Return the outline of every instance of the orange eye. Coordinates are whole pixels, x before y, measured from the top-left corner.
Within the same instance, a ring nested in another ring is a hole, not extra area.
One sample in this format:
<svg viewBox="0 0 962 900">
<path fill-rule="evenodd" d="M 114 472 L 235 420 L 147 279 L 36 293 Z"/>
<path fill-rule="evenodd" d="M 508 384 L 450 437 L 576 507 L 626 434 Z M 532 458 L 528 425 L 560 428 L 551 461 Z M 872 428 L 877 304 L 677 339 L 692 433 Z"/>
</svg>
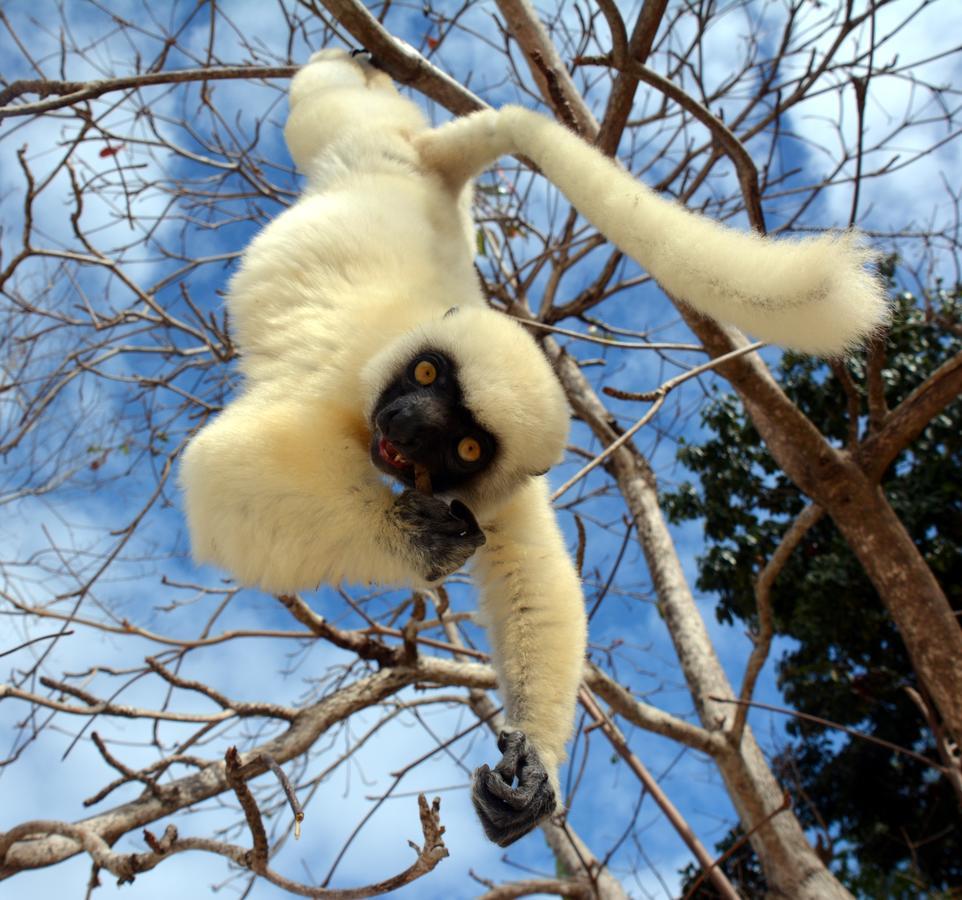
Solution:
<svg viewBox="0 0 962 900">
<path fill-rule="evenodd" d="M 427 360 L 423 360 L 416 365 L 414 372 L 414 376 L 416 381 L 423 386 L 427 386 L 433 383 L 437 377 L 437 370 L 434 364 Z"/>
<path fill-rule="evenodd" d="M 457 449 L 458 454 L 461 459 L 466 462 L 475 462 L 482 456 L 482 450 L 478 441 L 470 437 L 465 437 L 459 443 Z"/>
</svg>

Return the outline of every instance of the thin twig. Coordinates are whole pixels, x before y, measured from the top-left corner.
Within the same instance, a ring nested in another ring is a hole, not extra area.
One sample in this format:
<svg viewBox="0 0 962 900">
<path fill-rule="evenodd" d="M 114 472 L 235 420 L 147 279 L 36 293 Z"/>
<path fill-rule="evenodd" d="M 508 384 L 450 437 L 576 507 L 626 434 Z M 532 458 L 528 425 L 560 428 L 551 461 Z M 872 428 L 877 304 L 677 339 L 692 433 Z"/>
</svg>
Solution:
<svg viewBox="0 0 962 900">
<path fill-rule="evenodd" d="M 941 725 L 931 703 L 914 687 L 906 686 L 904 690 L 923 715 L 933 736 L 937 749 L 945 767 L 945 775 L 956 794 L 960 808 L 962 808 L 962 752 L 959 747 L 952 742 Z"/>
<path fill-rule="evenodd" d="M 299 841 L 301 830 L 301 824 L 304 820 L 305 814 L 299 802 L 292 786 L 286 774 L 272 756 L 266 753 L 259 753 L 256 759 L 269 767 L 281 785 L 292 811 L 294 819 L 294 838 Z"/>
<path fill-rule="evenodd" d="M 779 707 L 761 702 L 722 697 L 710 695 L 708 699 L 718 703 L 745 705 L 792 717 L 798 718 L 828 728 L 838 730 L 864 741 L 878 745 L 896 753 L 910 757 L 945 775 L 945 770 L 943 766 L 924 756 L 906 748 L 880 738 L 827 719 L 795 710 Z"/>
<path fill-rule="evenodd" d="M 57 639 L 61 637 L 74 634 L 74 630 L 66 630 L 52 634 L 40 636 L 23 642 L 20 644 L 0 653 L 0 658 L 17 652 L 35 643 L 50 640 Z"/>
<path fill-rule="evenodd" d="M 611 443 L 591 461 L 552 493 L 551 500 L 554 502 L 568 490 L 606 460 L 617 450 L 626 443 L 653 418 L 665 401 L 669 393 L 683 383 L 734 359 L 756 351 L 766 344 L 761 341 L 756 341 L 719 356 L 674 377 L 665 382 L 652 393 L 654 398 L 652 407 L 634 424 Z"/>
<path fill-rule="evenodd" d="M 749 841 L 752 835 L 767 824 L 777 815 L 791 809 L 792 804 L 790 792 L 784 791 L 782 803 L 756 824 L 747 832 L 743 833 L 727 850 L 714 861 L 713 865 L 719 867 Z M 699 887 L 706 877 L 706 871 L 702 870 L 691 885 L 682 900 L 691 900 L 695 895 Z"/>
<path fill-rule="evenodd" d="M 242 79 L 291 78 L 300 66 L 283 66 L 234 66 L 214 68 L 171 70 L 86 82 L 54 81 L 37 79 L 16 81 L 0 92 L 0 118 L 40 114 L 95 98 L 107 93 L 149 86 L 211 80 Z M 44 97 L 56 96 L 50 99 L 21 104 L 10 104 L 11 100 L 26 93 L 37 94 Z"/>
</svg>

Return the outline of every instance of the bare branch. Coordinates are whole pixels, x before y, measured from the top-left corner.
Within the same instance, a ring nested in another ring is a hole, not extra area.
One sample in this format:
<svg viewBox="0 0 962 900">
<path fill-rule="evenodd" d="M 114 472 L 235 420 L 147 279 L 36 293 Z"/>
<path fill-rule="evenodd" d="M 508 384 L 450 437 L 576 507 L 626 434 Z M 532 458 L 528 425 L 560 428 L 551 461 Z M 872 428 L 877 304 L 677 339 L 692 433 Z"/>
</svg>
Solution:
<svg viewBox="0 0 962 900">
<path fill-rule="evenodd" d="M 414 89 L 460 116 L 489 107 L 483 101 L 407 45 L 393 37 L 375 17 L 357 0 L 323 0 L 323 5 L 358 42 L 361 46 L 372 54 L 378 66 L 397 81 Z M 314 0 L 297 0 L 301 5 L 321 16 L 320 10 Z"/>
<path fill-rule="evenodd" d="M 214 68 L 150 72 L 89 82 L 76 82 L 37 80 L 15 81 L 0 92 L 0 122 L 5 118 L 40 114 L 69 106 L 114 92 L 156 85 L 166 85 L 189 82 L 221 80 L 291 78 L 299 66 L 231 66 Z M 25 94 L 37 94 L 51 99 L 12 105 L 10 101 Z"/>
<path fill-rule="evenodd" d="M 422 681 L 485 688 L 494 687 L 494 673 L 486 666 L 421 658 L 416 666 L 403 669 L 387 669 L 356 681 L 300 712 L 295 720 L 285 732 L 253 749 L 247 754 L 259 774 L 269 768 L 260 760 L 266 755 L 281 763 L 301 755 L 330 727 L 358 710 L 375 705 L 410 684 Z M 27 841 L 20 838 L 33 832 L 19 828 L 8 832 L 0 842 L 7 855 L 0 867 L 0 881 L 24 869 L 48 866 L 72 856 L 86 847 L 80 834 L 114 838 L 170 814 L 167 796 L 176 796 L 178 806 L 192 805 L 229 789 L 224 763 L 211 763 L 199 773 L 174 780 L 163 786 L 164 799 L 146 796 L 70 826 L 74 831 L 47 829 L 48 837 Z M 203 721 L 204 717 L 195 719 L 185 716 L 186 721 Z"/>
<path fill-rule="evenodd" d="M 662 711 L 633 697 L 631 693 L 595 666 L 587 665 L 584 682 L 607 703 L 614 712 L 641 728 L 668 737 L 711 756 L 725 752 L 727 744 L 718 733 L 708 731 Z"/>
<path fill-rule="evenodd" d="M 515 900 L 515 898 L 540 894 L 553 894 L 576 900 L 590 900 L 597 896 L 590 883 L 577 879 L 532 879 L 530 880 L 507 883 L 492 888 L 482 894 L 477 895 L 476 900 Z"/>
<path fill-rule="evenodd" d="M 506 20 L 511 37 L 520 45 L 528 61 L 529 68 L 545 100 L 553 109 L 559 120 L 590 140 L 597 134 L 598 125 L 580 93 L 575 87 L 556 49 L 529 0 L 497 0 L 498 8 Z"/>
<path fill-rule="evenodd" d="M 880 479 L 888 467 L 895 459 L 947 405 L 957 401 L 962 391 L 962 353 L 957 353 L 934 371 L 892 410 L 885 416 L 884 424 L 861 444 L 858 450 L 858 459 L 869 478 L 876 481 Z"/>
</svg>

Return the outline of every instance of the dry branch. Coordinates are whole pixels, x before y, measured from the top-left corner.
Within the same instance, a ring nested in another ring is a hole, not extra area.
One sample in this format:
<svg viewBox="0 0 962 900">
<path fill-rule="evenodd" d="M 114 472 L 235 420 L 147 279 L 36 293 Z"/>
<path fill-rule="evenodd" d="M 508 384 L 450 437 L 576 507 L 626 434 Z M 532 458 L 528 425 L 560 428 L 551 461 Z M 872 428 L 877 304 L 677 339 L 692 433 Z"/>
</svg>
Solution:
<svg viewBox="0 0 962 900">
<path fill-rule="evenodd" d="M 224 763 L 211 761 L 200 772 L 167 782 L 161 789 L 161 798 L 146 795 L 109 811 L 67 826 L 69 830 L 47 829 L 47 837 L 21 840 L 26 833 L 20 827 L 7 832 L 0 844 L 7 854 L 0 868 L 0 879 L 7 878 L 21 870 L 52 865 L 74 855 L 88 846 L 77 835 L 92 835 L 91 841 L 113 841 L 121 835 L 169 815 L 171 811 L 170 798 L 176 797 L 176 807 L 184 808 L 229 790 Z M 262 760 L 265 755 L 281 764 L 302 755 L 331 727 L 359 710 L 374 706 L 409 685 L 422 682 L 482 688 L 494 687 L 494 673 L 489 667 L 422 657 L 415 666 L 395 669 L 387 668 L 375 674 L 359 679 L 299 712 L 285 732 L 246 752 L 252 766 L 258 775 L 269 768 Z"/>
<path fill-rule="evenodd" d="M 300 66 L 289 65 L 272 67 L 250 66 L 238 66 L 139 73 L 135 75 L 84 82 L 37 79 L 14 81 L 0 92 L 0 122 L 5 118 L 41 114 L 97 98 L 109 93 L 151 86 L 203 81 L 249 79 L 291 78 Z M 10 102 L 26 94 L 34 94 L 51 99 L 17 104 Z"/>
</svg>

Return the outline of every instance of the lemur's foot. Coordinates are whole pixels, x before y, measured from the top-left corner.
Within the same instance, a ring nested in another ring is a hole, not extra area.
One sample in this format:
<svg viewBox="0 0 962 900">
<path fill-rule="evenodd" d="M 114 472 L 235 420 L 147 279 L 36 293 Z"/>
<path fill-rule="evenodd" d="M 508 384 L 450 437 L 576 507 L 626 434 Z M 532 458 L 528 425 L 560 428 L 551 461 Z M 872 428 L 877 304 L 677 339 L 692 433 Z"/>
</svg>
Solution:
<svg viewBox="0 0 962 900">
<path fill-rule="evenodd" d="M 350 58 L 365 69 L 377 69 L 379 68 L 372 52 L 362 47 L 350 49 Z"/>
<path fill-rule="evenodd" d="M 534 748 L 529 745 L 523 731 L 501 732 L 497 744 L 503 756 L 492 772 L 486 764 L 475 771 L 472 799 L 487 837 L 500 846 L 506 847 L 526 834 L 556 810 L 556 795 L 550 784 L 548 773 Z M 518 783 L 513 787 L 516 778 Z"/>
</svg>

